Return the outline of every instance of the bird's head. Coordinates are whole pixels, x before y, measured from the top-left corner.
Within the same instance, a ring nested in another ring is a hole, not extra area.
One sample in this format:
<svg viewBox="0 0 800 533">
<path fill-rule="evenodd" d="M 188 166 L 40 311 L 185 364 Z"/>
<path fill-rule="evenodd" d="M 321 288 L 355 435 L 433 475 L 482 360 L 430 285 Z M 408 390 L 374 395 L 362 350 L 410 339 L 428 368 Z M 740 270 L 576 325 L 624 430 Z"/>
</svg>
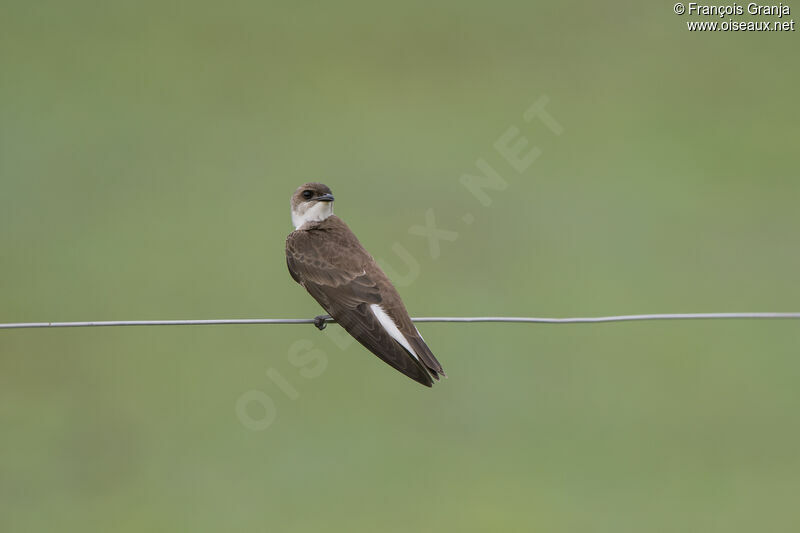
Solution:
<svg viewBox="0 0 800 533">
<path fill-rule="evenodd" d="M 333 205 L 334 197 L 329 187 L 320 183 L 311 182 L 300 186 L 293 194 L 291 200 L 291 213 L 293 226 L 297 229 L 309 222 L 316 222 L 324 220 L 333 214 Z"/>
</svg>

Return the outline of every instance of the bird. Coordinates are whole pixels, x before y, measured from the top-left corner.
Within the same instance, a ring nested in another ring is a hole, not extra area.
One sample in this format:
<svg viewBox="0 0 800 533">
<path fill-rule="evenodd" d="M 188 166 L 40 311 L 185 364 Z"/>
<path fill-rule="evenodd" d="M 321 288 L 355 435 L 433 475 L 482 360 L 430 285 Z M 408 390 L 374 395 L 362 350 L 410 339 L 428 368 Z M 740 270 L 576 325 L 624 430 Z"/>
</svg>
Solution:
<svg viewBox="0 0 800 533">
<path fill-rule="evenodd" d="M 327 319 L 332 318 L 363 346 L 386 363 L 417 382 L 428 387 L 446 374 L 410 318 L 405 306 L 393 284 L 342 219 L 333 214 L 334 197 L 330 188 L 322 183 L 310 182 L 297 188 L 291 198 L 291 216 L 294 229 L 286 238 L 286 257 L 289 273 L 322 307 L 329 314 L 316 317 L 315 324 L 320 330 L 324 329 Z"/>
</svg>

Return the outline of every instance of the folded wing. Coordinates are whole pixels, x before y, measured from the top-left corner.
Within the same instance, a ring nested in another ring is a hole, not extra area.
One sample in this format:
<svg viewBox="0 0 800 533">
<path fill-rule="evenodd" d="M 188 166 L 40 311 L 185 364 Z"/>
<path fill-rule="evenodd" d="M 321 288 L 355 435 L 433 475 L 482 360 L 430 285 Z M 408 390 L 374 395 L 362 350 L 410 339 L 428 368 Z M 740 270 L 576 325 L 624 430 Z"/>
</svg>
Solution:
<svg viewBox="0 0 800 533">
<path fill-rule="evenodd" d="M 389 280 L 355 238 L 339 239 L 334 231 L 294 231 L 287 239 L 286 251 L 288 268 L 293 278 L 304 287 L 337 322 L 361 344 L 388 364 L 421 384 L 429 386 L 444 372 L 412 323 Z M 339 221 L 344 230 L 349 231 L 345 224 Z"/>
</svg>

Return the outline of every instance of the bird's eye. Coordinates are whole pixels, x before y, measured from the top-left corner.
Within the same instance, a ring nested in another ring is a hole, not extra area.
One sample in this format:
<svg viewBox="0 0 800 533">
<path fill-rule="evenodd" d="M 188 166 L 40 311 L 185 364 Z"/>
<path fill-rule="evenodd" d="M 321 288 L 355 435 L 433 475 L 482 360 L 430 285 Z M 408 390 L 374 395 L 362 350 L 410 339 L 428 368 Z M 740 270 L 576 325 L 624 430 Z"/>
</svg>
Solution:
<svg viewBox="0 0 800 533">
<path fill-rule="evenodd" d="M 303 190 L 302 196 L 307 200 L 312 198 L 313 196 L 313 192 L 310 190 L 305 190 L 304 192 Z"/>
</svg>

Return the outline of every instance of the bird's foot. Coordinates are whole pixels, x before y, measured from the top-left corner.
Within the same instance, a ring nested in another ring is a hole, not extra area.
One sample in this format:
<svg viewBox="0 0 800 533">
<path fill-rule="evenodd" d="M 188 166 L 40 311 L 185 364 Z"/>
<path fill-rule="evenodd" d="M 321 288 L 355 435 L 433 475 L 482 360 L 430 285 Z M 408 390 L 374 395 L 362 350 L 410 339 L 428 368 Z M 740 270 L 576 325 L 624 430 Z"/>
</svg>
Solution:
<svg viewBox="0 0 800 533">
<path fill-rule="evenodd" d="M 325 329 L 327 325 L 327 320 L 333 318 L 329 315 L 321 315 L 314 318 L 314 325 L 321 331 Z"/>
</svg>

